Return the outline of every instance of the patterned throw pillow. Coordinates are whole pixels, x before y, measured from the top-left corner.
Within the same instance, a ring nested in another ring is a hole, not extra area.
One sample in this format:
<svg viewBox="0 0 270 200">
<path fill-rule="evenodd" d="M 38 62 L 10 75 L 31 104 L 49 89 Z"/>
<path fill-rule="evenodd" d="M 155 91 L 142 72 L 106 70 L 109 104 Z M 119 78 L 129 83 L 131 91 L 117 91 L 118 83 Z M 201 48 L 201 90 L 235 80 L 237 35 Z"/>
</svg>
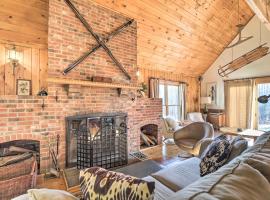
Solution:
<svg viewBox="0 0 270 200">
<path fill-rule="evenodd" d="M 105 169 L 97 167 L 93 167 L 88 169 L 80 171 L 80 184 L 82 193 L 85 200 L 153 200 L 154 196 L 155 182 L 147 182 L 143 180 L 133 177 L 125 175 L 121 173 L 114 172 L 105 170 Z"/>
<path fill-rule="evenodd" d="M 232 149 L 232 145 L 231 144 L 226 138 L 226 137 L 221 136 L 216 138 L 215 138 L 204 153 L 204 154 L 201 159 L 200 168 L 200 175 L 203 176 L 204 176 L 213 172 L 217 170 L 225 164 L 230 155 Z"/>
</svg>

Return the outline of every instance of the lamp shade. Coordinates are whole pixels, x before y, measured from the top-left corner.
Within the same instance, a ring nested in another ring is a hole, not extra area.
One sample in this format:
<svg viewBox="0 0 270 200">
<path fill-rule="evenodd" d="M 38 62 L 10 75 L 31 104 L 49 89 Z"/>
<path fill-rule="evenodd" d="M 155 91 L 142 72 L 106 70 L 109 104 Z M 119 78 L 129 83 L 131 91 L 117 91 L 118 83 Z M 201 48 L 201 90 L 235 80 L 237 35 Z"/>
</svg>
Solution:
<svg viewBox="0 0 270 200">
<path fill-rule="evenodd" d="M 201 104 L 211 104 L 212 102 L 211 97 L 201 97 Z"/>
</svg>

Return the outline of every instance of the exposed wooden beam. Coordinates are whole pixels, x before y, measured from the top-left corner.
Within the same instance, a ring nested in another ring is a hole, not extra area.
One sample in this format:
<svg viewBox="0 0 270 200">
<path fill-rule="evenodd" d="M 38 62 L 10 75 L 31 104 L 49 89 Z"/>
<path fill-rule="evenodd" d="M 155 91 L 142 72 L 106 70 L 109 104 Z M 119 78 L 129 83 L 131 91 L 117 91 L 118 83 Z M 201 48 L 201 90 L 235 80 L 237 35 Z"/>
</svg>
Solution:
<svg viewBox="0 0 270 200">
<path fill-rule="evenodd" d="M 270 0 L 246 0 L 246 1 L 251 8 L 258 17 L 266 27 L 270 30 Z"/>
</svg>

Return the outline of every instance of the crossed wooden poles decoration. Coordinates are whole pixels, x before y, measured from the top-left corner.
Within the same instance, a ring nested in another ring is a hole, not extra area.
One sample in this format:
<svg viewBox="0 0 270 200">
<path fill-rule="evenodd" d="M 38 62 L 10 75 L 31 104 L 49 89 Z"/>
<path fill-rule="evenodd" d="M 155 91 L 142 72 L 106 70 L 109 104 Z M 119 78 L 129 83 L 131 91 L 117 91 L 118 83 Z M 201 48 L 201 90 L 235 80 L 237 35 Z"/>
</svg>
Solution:
<svg viewBox="0 0 270 200">
<path fill-rule="evenodd" d="M 105 38 L 102 40 L 93 30 L 89 24 L 76 8 L 71 2 L 70 0 L 64 0 L 65 2 L 73 12 L 75 15 L 81 22 L 87 30 L 94 38 L 98 44 L 95 46 L 89 51 L 85 53 L 80 57 L 68 66 L 63 72 L 64 76 L 82 62 L 89 56 L 100 48 L 102 47 L 108 55 L 119 68 L 126 76 L 129 80 L 131 79 L 130 75 L 128 73 L 122 65 L 115 57 L 112 53 L 110 49 L 107 47 L 105 43 L 118 34 L 124 29 L 132 24 L 134 20 L 130 20 L 117 28 L 113 31 Z"/>
</svg>

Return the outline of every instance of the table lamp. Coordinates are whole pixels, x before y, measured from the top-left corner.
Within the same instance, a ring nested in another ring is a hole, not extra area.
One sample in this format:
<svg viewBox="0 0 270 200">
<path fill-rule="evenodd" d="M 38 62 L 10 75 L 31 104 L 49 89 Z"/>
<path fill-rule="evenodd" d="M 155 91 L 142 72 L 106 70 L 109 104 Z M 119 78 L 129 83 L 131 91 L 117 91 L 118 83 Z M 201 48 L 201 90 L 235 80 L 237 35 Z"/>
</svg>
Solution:
<svg viewBox="0 0 270 200">
<path fill-rule="evenodd" d="M 201 104 L 204 105 L 204 112 L 205 114 L 209 112 L 208 111 L 207 105 L 211 104 L 212 102 L 211 97 L 201 97 Z"/>
</svg>

